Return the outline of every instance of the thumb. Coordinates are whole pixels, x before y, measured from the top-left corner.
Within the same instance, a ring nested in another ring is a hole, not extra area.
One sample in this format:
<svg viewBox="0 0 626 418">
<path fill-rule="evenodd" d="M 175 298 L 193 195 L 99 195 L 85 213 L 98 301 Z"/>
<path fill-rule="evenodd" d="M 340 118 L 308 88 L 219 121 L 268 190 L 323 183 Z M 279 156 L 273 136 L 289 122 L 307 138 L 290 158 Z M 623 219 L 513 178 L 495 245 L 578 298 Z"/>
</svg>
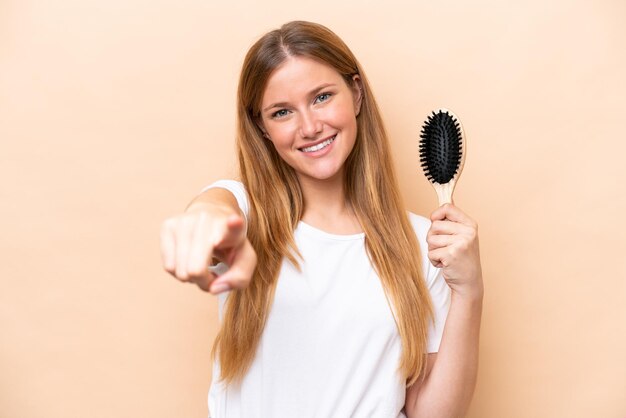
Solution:
<svg viewBox="0 0 626 418">
<path fill-rule="evenodd" d="M 235 252 L 228 270 L 218 277 L 211 285 L 210 291 L 218 293 L 225 288 L 231 289 L 236 288 L 245 288 L 249 283 L 254 273 L 257 263 L 257 258 L 256 253 L 249 242 L 246 240 Z"/>
</svg>

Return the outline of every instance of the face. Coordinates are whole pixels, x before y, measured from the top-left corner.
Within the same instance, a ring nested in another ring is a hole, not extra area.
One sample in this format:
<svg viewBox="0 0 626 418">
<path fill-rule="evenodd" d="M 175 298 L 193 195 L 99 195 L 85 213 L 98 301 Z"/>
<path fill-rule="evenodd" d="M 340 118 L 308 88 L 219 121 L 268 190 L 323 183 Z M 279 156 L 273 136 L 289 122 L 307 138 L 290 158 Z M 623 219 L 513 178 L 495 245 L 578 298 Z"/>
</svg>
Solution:
<svg viewBox="0 0 626 418">
<path fill-rule="evenodd" d="M 331 67 L 309 58 L 299 57 L 290 57 L 272 73 L 268 81 L 261 103 L 261 118 L 259 125 L 284 161 L 294 169 L 300 179 L 326 180 L 343 175 L 343 166 L 355 143 L 357 131 L 356 117 L 359 112 L 361 100 L 360 80 L 358 75 L 353 76 L 353 86 L 349 86 L 341 75 Z"/>
</svg>

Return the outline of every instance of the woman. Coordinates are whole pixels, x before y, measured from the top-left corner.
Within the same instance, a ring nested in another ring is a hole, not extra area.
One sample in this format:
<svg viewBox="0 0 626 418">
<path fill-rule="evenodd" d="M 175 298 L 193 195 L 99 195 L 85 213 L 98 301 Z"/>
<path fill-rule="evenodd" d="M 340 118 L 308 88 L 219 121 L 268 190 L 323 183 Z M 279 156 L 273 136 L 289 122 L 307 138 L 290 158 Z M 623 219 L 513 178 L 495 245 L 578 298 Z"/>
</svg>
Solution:
<svg viewBox="0 0 626 418">
<path fill-rule="evenodd" d="M 454 205 L 445 205 L 432 212 L 431 220 L 406 212 L 402 204 L 383 123 L 365 74 L 350 50 L 334 33 L 320 25 L 296 20 L 266 34 L 250 48 L 244 62 L 238 88 L 238 152 L 242 182 L 220 181 L 204 189 L 181 215 L 164 221 L 162 236 L 163 268 L 181 281 L 194 282 L 203 290 L 218 294 L 221 326 L 213 348 L 214 372 L 209 397 L 209 412 L 212 417 L 459 417 L 467 410 L 475 385 L 483 289 L 476 223 Z"/>
</svg>

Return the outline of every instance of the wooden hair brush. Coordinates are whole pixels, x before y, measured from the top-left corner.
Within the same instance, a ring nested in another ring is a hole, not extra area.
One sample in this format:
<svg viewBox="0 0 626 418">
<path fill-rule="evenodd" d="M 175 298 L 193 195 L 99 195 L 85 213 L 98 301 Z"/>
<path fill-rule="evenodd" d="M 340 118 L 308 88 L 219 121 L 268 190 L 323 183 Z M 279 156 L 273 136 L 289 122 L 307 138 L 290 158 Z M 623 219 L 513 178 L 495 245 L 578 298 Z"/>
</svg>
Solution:
<svg viewBox="0 0 626 418">
<path fill-rule="evenodd" d="M 462 126 L 458 118 L 451 111 L 441 108 L 431 114 L 423 124 L 420 137 L 419 149 L 421 166 L 427 179 L 431 182 L 437 194 L 440 206 L 446 203 L 452 203 L 452 196 L 455 185 L 461 173 L 465 159 L 467 146 Z"/>
</svg>

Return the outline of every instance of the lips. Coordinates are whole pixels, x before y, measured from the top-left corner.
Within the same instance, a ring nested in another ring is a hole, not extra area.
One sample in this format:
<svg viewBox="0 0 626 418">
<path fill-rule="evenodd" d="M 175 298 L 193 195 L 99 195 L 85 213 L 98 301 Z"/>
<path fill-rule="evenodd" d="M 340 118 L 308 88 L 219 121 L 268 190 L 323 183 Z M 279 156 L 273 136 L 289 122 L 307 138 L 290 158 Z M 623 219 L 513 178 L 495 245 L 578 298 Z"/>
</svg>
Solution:
<svg viewBox="0 0 626 418">
<path fill-rule="evenodd" d="M 299 148 L 300 151 L 305 152 L 305 153 L 318 151 L 326 147 L 332 143 L 335 139 L 336 138 L 336 134 L 324 140 L 319 141 L 311 145 L 305 147 Z"/>
</svg>

